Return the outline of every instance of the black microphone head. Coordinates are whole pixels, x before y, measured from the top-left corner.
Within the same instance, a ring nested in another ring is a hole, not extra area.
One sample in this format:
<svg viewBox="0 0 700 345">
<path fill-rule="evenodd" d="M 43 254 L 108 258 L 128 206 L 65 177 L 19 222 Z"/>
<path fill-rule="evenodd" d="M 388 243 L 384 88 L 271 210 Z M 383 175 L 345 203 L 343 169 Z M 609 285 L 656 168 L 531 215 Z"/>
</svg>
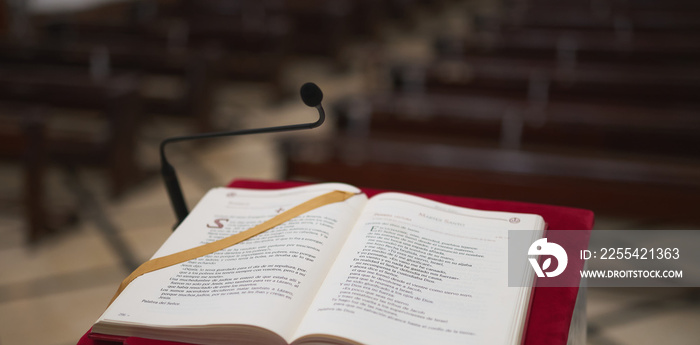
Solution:
<svg viewBox="0 0 700 345">
<path fill-rule="evenodd" d="M 310 107 L 315 107 L 321 104 L 323 98 L 323 94 L 320 88 L 314 83 L 308 82 L 301 86 L 300 93 L 303 103 Z"/>
</svg>

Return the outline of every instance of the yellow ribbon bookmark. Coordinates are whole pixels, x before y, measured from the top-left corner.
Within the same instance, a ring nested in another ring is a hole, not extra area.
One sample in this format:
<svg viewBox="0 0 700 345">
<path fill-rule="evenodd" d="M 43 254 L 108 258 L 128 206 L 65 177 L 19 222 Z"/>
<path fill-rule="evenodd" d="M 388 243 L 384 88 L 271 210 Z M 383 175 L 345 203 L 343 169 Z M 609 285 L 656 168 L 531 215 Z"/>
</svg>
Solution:
<svg viewBox="0 0 700 345">
<path fill-rule="evenodd" d="M 349 192 L 336 190 L 316 197 L 294 207 L 266 221 L 247 230 L 213 242 L 165 256 L 152 259 L 142 264 L 126 278 L 122 281 L 118 289 L 109 304 L 113 302 L 126 287 L 129 284 L 138 277 L 144 274 L 194 259 L 202 256 L 207 255 L 236 244 L 264 232 L 298 216 L 322 206 L 329 204 L 346 200 L 356 194 Z"/>
</svg>

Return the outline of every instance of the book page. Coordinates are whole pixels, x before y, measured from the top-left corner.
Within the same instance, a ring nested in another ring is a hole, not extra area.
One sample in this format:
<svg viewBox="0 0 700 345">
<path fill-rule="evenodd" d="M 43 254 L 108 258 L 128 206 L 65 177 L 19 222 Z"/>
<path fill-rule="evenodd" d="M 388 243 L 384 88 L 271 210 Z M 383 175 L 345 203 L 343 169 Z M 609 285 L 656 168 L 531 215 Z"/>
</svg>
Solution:
<svg viewBox="0 0 700 345">
<path fill-rule="evenodd" d="M 544 229 L 544 222 L 541 216 L 499 212 L 478 211 L 451 206 L 416 197 L 394 193 L 385 193 L 372 198 L 368 203 L 296 334 L 301 340 L 294 343 L 317 342 L 326 335 L 364 344 L 492 344 L 518 343 L 525 319 L 530 289 L 507 287 L 507 231 L 521 229 Z"/>
<path fill-rule="evenodd" d="M 105 312 L 93 329 L 96 333 L 104 329 L 115 335 L 112 328 L 104 328 L 102 324 L 123 323 L 130 325 L 129 335 L 163 338 L 155 332 L 134 331 L 139 324 L 157 327 L 193 326 L 231 324 L 244 324 L 268 329 L 289 340 L 345 240 L 366 201 L 366 196 L 362 193 L 343 202 L 326 205 L 288 221 L 255 237 L 218 252 L 141 276 L 132 282 Z M 322 184 L 311 186 L 269 191 L 219 188 L 209 191 L 191 213 L 157 252 L 154 257 L 167 255 L 220 239 L 245 230 L 305 201 L 333 190 L 360 192 L 355 187 L 338 184 Z M 177 332 L 169 332 L 174 338 Z"/>
</svg>

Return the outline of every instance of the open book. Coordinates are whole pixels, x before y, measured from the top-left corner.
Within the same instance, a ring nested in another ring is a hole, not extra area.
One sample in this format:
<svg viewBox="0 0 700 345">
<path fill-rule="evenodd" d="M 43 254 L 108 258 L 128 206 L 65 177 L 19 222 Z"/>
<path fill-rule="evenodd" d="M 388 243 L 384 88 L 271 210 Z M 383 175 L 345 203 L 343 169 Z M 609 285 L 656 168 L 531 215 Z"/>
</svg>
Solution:
<svg viewBox="0 0 700 345">
<path fill-rule="evenodd" d="M 538 215 L 475 210 L 448 205 L 401 193 L 382 193 L 369 199 L 363 194 L 315 209 L 255 237 L 215 253 L 143 275 L 132 282 L 107 309 L 93 326 L 93 333 L 139 337 L 204 344 L 520 344 L 526 320 L 531 288 L 507 286 L 507 230 L 544 230 L 544 220 Z M 279 190 L 257 190 L 218 188 L 209 191 L 192 212 L 155 254 L 154 258 L 177 252 L 243 231 L 309 199 L 333 190 L 360 192 L 357 188 L 342 184 L 320 184 Z"/>
</svg>

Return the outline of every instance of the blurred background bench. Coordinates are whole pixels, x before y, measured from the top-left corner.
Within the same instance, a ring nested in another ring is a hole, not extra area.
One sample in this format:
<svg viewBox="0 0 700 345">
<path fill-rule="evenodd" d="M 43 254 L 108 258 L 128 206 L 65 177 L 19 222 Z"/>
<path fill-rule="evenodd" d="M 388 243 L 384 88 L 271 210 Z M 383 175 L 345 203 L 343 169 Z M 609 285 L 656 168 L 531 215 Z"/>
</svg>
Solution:
<svg viewBox="0 0 700 345">
<path fill-rule="evenodd" d="M 339 136 L 323 140 L 288 140 L 281 145 L 286 155 L 286 177 L 318 180 L 339 179 L 366 186 L 568 205 L 628 216 L 645 215 L 698 220 L 691 206 L 700 201 L 699 106 L 700 76 L 698 26 L 688 18 L 700 9 L 688 1 L 631 3 L 575 1 L 565 3 L 539 0 L 504 2 L 498 11 L 473 14 L 473 30 L 465 35 L 436 35 L 432 58 L 422 61 L 383 61 L 389 81 L 386 87 L 371 94 L 351 96 L 333 105 L 339 116 Z"/>
<path fill-rule="evenodd" d="M 416 0 L 354 1 L 308 0 L 301 1 L 145 0 L 114 2 L 91 10 L 21 17 L 21 12 L 11 9 L 5 37 L 0 44 L 0 83 L 6 101 L 44 104 L 49 107 L 45 115 L 47 142 L 54 140 L 56 109 L 91 110 L 93 118 L 78 123 L 105 122 L 96 133 L 129 133 L 110 137 L 100 146 L 48 144 L 47 162 L 98 162 L 107 169 L 115 196 L 135 182 L 144 141 L 153 146 L 164 134 L 154 134 L 159 123 L 181 120 L 173 115 L 185 115 L 181 134 L 249 126 L 244 108 L 221 104 L 221 95 L 232 85 L 265 85 L 269 101 L 281 104 L 297 92 L 289 73 L 301 62 L 313 66 L 324 60 L 333 72 L 353 71 L 365 75 L 364 92 L 347 94 L 328 105 L 331 133 L 327 138 L 285 138 L 279 151 L 286 168 L 283 179 L 338 180 L 374 187 L 556 203 L 628 215 L 657 213 L 664 217 L 680 213 L 700 195 L 694 174 L 698 168 L 700 65 L 700 26 L 691 18 L 700 11 L 698 5 L 686 0 L 631 2 L 605 1 L 546 1 L 473 2 Z M 464 30 L 436 30 L 422 38 L 429 43 L 422 58 L 391 54 L 386 42 L 388 22 L 397 30 L 412 30 L 420 18 L 450 6 L 469 22 L 455 23 Z M 108 85 L 131 78 L 128 101 L 107 100 Z"/>
</svg>

